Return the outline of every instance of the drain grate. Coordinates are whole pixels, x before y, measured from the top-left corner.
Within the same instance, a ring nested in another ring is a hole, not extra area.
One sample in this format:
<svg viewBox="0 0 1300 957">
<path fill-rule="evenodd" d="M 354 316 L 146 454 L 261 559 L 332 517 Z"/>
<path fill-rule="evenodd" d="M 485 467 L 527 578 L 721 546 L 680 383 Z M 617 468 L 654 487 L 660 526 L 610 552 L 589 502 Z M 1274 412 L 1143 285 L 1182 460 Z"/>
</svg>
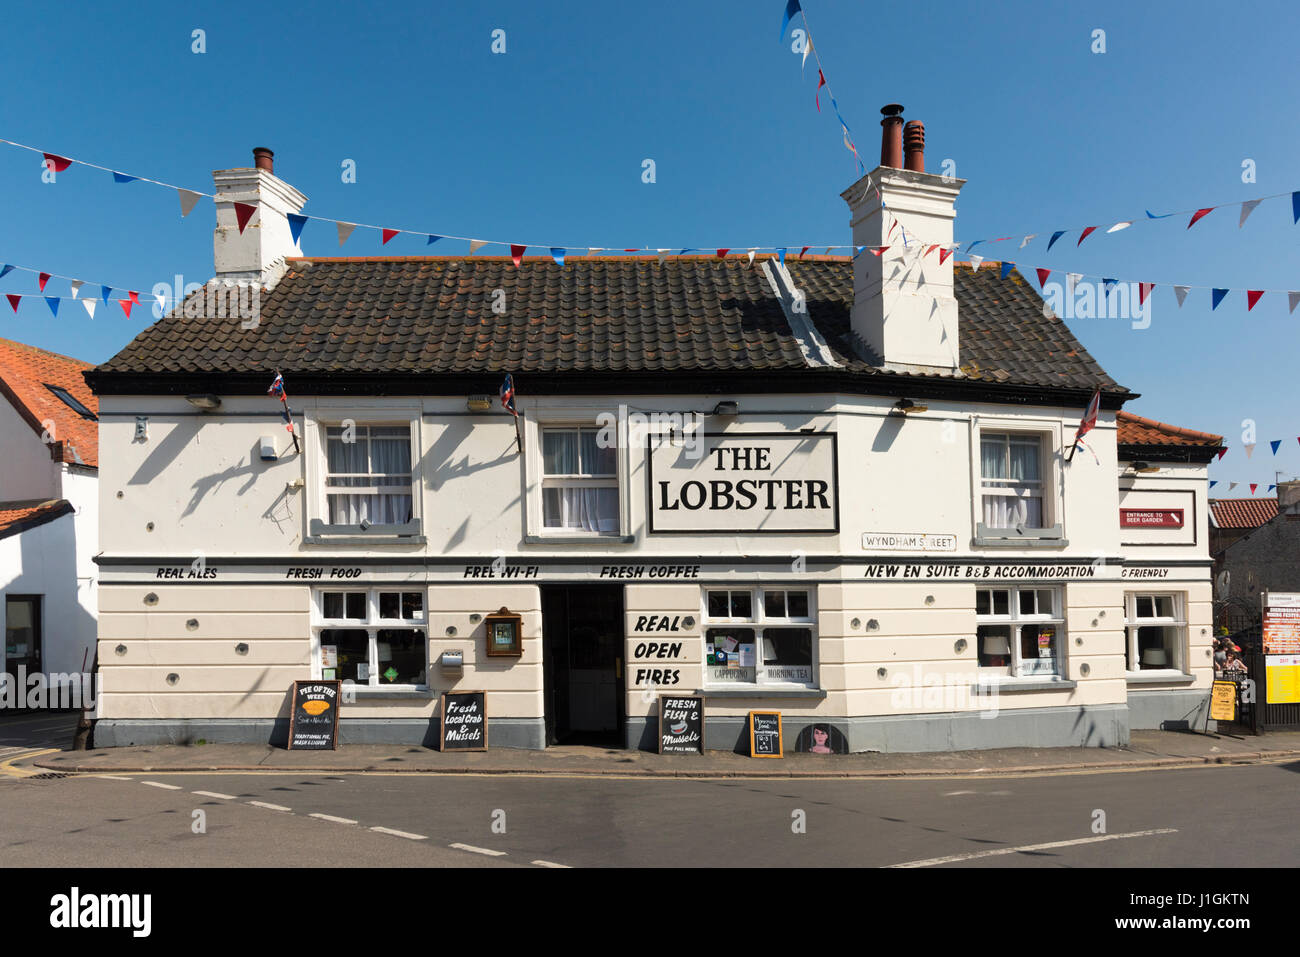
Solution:
<svg viewBox="0 0 1300 957">
<path fill-rule="evenodd" d="M 68 778 L 73 775 L 68 773 L 58 772 L 47 772 L 28 776 L 27 780 L 48 780 Z"/>
</svg>

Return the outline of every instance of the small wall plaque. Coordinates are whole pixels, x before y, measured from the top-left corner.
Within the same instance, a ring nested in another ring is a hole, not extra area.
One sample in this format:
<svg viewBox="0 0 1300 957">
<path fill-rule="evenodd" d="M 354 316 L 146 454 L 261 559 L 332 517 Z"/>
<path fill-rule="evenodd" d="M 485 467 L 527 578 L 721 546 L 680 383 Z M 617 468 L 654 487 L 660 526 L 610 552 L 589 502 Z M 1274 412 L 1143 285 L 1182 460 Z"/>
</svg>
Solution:
<svg viewBox="0 0 1300 957">
<path fill-rule="evenodd" d="M 521 656 L 523 652 L 522 643 L 522 616 L 509 611 L 506 607 L 501 607 L 498 612 L 484 616 L 487 645 L 486 653 L 490 656 Z"/>
</svg>

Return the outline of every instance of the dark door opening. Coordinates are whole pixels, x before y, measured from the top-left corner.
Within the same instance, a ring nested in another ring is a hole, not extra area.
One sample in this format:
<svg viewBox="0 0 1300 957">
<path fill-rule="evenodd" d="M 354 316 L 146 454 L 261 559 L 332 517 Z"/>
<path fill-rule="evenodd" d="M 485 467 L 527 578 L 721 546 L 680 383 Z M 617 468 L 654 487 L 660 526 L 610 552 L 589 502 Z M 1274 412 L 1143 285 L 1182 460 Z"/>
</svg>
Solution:
<svg viewBox="0 0 1300 957">
<path fill-rule="evenodd" d="M 26 687 L 20 679 L 42 672 L 42 641 L 41 596 L 6 596 L 4 611 L 5 620 L 4 670 L 6 681 L 14 685 L 15 702 L 18 708 L 24 707 Z"/>
<path fill-rule="evenodd" d="M 624 694 L 623 657 L 624 651 L 623 590 L 621 586 L 542 586 L 545 718 L 548 745 L 563 743 L 614 746 L 621 744 L 624 719 Z"/>
</svg>

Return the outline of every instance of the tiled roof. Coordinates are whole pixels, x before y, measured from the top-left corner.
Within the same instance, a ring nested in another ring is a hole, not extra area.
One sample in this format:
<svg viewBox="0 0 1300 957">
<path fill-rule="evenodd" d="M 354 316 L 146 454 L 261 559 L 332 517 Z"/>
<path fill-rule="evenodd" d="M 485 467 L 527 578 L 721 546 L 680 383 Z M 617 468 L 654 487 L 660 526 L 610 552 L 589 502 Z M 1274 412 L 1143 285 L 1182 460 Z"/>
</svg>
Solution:
<svg viewBox="0 0 1300 957">
<path fill-rule="evenodd" d="M 51 500 L 43 502 L 0 502 L 0 539 L 6 538 L 66 514 L 71 514 L 74 510 L 72 505 L 66 500 Z"/>
<path fill-rule="evenodd" d="M 1278 513 L 1278 498 L 1252 498 L 1216 499 L 1210 498 L 1209 503 L 1215 527 L 1223 528 L 1256 528 L 1272 520 Z"/>
<path fill-rule="evenodd" d="M 1117 415 L 1117 443 L 1122 445 L 1173 446 L 1188 446 L 1218 448 L 1222 446 L 1222 436 L 1182 428 L 1139 416 L 1125 411 L 1119 411 Z"/>
<path fill-rule="evenodd" d="M 307 258 L 289 260 L 287 273 L 262 301 L 258 325 L 245 330 L 233 319 L 183 318 L 178 311 L 152 325 L 95 372 L 99 374 L 272 373 L 471 374 L 810 371 L 803 352 L 757 260 L 752 268 L 743 256 L 677 256 L 661 264 L 653 257 L 574 257 L 561 268 L 548 257 L 526 258 L 518 269 L 507 257 Z M 1041 299 L 1017 272 L 1003 279 L 994 265 L 975 272 L 965 265 L 955 269 L 962 373 L 969 380 L 1029 386 L 1128 393 L 1108 376 L 1057 317 L 1044 317 Z M 890 376 L 849 333 L 854 269 L 846 256 L 786 260 L 796 286 L 804 291 L 809 314 L 835 361 L 850 372 Z"/>
<path fill-rule="evenodd" d="M 39 437 L 47 431 L 43 423 L 53 422 L 52 436 L 63 462 L 97 466 L 97 422 L 84 418 L 47 388 L 47 384 L 61 388 L 97 415 L 98 401 L 85 382 L 83 374 L 92 364 L 6 339 L 0 339 L 0 396 L 6 396 Z"/>
</svg>

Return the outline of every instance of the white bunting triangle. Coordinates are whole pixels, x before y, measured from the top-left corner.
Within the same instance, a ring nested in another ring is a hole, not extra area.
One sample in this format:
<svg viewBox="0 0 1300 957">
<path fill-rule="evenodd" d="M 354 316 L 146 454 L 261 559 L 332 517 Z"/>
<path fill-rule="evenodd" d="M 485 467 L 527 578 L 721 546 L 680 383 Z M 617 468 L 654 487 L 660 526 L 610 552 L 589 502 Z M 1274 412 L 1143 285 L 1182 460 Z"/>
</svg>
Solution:
<svg viewBox="0 0 1300 957">
<path fill-rule="evenodd" d="M 70 283 L 72 298 L 77 299 L 79 295 L 80 290 L 84 284 L 84 282 L 79 280 L 71 280 Z"/>
<path fill-rule="evenodd" d="M 1259 204 L 1262 201 L 1257 199 L 1243 202 L 1241 205 L 1241 211 L 1239 221 L 1239 228 L 1243 226 L 1249 216 Z"/>
<path fill-rule="evenodd" d="M 1176 295 L 1179 307 L 1181 308 L 1191 287 L 1175 285 L 1173 288 Z"/>
<path fill-rule="evenodd" d="M 1248 444 L 1244 444 L 1243 446 L 1247 454 L 1247 457 L 1250 458 L 1257 443 L 1250 443 Z"/>
<path fill-rule="evenodd" d="M 1117 223 L 1110 227 L 1107 231 L 1107 233 L 1113 233 L 1121 230 L 1127 228 L 1132 225 L 1132 221 L 1126 221 Z"/>
<path fill-rule="evenodd" d="M 748 259 L 748 265 L 752 267 L 755 257 L 757 249 L 756 248 L 752 248 L 747 251 Z"/>
<path fill-rule="evenodd" d="M 1024 237 L 1021 242 L 1019 248 L 1022 249 L 1033 239 L 1036 238 L 1036 234 L 1031 234 Z"/>
<path fill-rule="evenodd" d="M 166 306 L 167 298 L 165 294 L 155 294 L 155 298 L 159 306 L 160 314 L 166 314 Z"/>
<path fill-rule="evenodd" d="M 670 250 L 661 248 L 656 250 L 658 261 L 661 265 L 664 263 Z"/>
<path fill-rule="evenodd" d="M 600 247 L 588 247 L 588 256 L 594 256 L 602 252 L 604 248 Z"/>
<path fill-rule="evenodd" d="M 192 210 L 202 194 L 185 189 L 177 188 L 182 217 L 187 217 Z"/>
<path fill-rule="evenodd" d="M 469 251 L 471 255 L 475 253 L 479 249 L 486 245 L 488 241 L 474 240 L 470 240 L 469 245 Z"/>
<path fill-rule="evenodd" d="M 1235 482 L 1230 482 L 1228 491 L 1230 492 L 1236 488 L 1239 483 Z"/>
<path fill-rule="evenodd" d="M 801 72 L 806 66 L 806 62 L 813 45 L 810 37 L 808 37 L 806 41 L 801 64 Z"/>
<path fill-rule="evenodd" d="M 355 224 L 338 221 L 336 224 L 339 246 L 342 246 L 347 240 L 355 229 Z"/>
<path fill-rule="evenodd" d="M 1300 304 L 1300 291 L 1288 291 L 1289 312 L 1294 314 L 1297 304 Z"/>
<path fill-rule="evenodd" d="M 83 305 L 88 313 L 89 317 L 93 320 L 95 309 L 98 303 L 93 299 L 90 299 L 81 301 Z"/>
<path fill-rule="evenodd" d="M 1074 273 L 1067 273 L 1067 294 L 1073 296 L 1077 284 L 1080 279 L 1082 279 L 1082 274 Z"/>
<path fill-rule="evenodd" d="M 969 257 L 972 271 L 978 270 L 984 258 L 984 257 L 976 255 L 970 255 Z"/>
</svg>

